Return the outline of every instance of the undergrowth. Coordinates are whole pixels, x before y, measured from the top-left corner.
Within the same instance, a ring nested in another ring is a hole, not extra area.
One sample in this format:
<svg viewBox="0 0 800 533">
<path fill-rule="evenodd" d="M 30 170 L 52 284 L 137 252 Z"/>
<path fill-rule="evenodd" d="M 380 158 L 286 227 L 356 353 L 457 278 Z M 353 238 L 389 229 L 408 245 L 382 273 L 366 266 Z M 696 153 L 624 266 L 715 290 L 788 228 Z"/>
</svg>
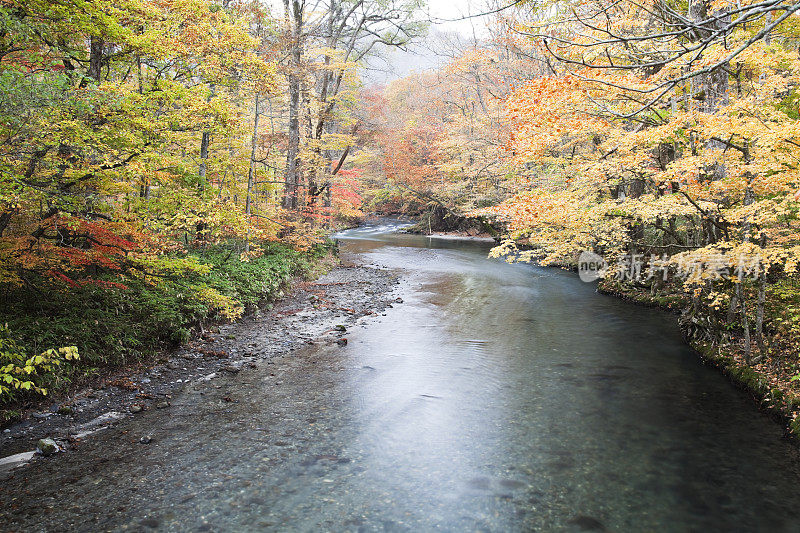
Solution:
<svg viewBox="0 0 800 533">
<path fill-rule="evenodd" d="M 20 360 L 62 347 L 76 347 L 79 356 L 35 373 L 35 384 L 38 390 L 60 391 L 74 381 L 100 375 L 112 368 L 136 363 L 164 348 L 184 343 L 210 323 L 233 319 L 279 296 L 292 278 L 312 276 L 333 245 L 319 245 L 309 251 L 298 251 L 277 242 L 263 245 L 264 253 L 257 257 L 243 260 L 233 247 L 221 245 L 182 255 L 177 258 L 199 263 L 206 268 L 187 270 L 172 276 L 152 277 L 116 274 L 107 276 L 108 285 L 94 284 L 76 287 L 61 286 L 58 281 L 41 279 L 22 287 L 0 287 L 0 345 L 14 346 Z M 0 392 L 0 422 L 17 412 L 20 403 L 33 398 L 35 391 L 12 388 Z"/>
</svg>

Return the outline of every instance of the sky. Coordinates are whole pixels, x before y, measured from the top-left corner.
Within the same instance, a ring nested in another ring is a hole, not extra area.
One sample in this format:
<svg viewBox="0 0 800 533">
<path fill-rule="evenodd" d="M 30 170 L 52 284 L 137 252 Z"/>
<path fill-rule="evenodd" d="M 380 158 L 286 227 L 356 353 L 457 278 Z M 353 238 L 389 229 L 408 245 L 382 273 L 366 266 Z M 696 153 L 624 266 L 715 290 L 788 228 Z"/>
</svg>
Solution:
<svg viewBox="0 0 800 533">
<path fill-rule="evenodd" d="M 426 0 L 427 9 L 433 19 L 455 19 L 474 14 L 480 13 L 487 10 L 486 4 L 489 0 Z M 482 29 L 484 19 L 480 17 L 468 20 L 449 22 L 439 21 L 434 26 L 441 31 L 452 31 L 461 33 L 465 35 L 473 35 L 473 26 L 479 34 Z M 266 4 L 270 6 L 273 13 L 281 16 L 283 9 L 282 0 L 265 0 Z"/>
<path fill-rule="evenodd" d="M 488 34 L 485 25 L 489 18 L 485 16 L 456 20 L 492 10 L 487 6 L 488 0 L 427 0 L 427 8 L 431 21 L 429 38 L 410 46 L 407 51 L 384 48 L 376 51 L 376 57 L 371 58 L 364 73 L 364 80 L 367 85 L 383 84 L 406 75 L 413 71 L 422 71 L 442 66 L 448 59 L 437 54 L 436 49 L 441 47 L 431 43 L 436 41 L 436 34 L 445 33 L 455 33 L 465 40 L 480 39 Z"/>
<path fill-rule="evenodd" d="M 406 75 L 413 70 L 421 71 L 438 67 L 445 63 L 447 59 L 440 56 L 424 42 L 419 42 L 409 47 L 406 52 L 393 48 L 374 49 L 375 56 L 369 60 L 364 75 L 364 80 L 367 85 L 382 84 Z M 430 34 L 434 36 L 441 33 L 458 33 L 462 39 L 482 38 L 487 35 L 485 24 L 490 17 L 476 17 L 463 20 L 455 20 L 489 11 L 492 7 L 487 7 L 493 0 L 426 0 L 428 14 L 431 20 Z M 280 15 L 283 9 L 282 0 L 265 0 L 272 7 L 273 13 Z"/>
<path fill-rule="evenodd" d="M 485 0 L 427 0 L 428 8 L 435 23 L 434 28 L 440 31 L 452 32 L 456 32 L 466 36 L 472 36 L 473 33 L 479 37 L 486 34 L 484 26 L 487 17 L 477 17 L 465 20 L 450 22 L 436 22 L 440 19 L 456 19 L 478 14 L 490 10 L 486 6 Z"/>
</svg>

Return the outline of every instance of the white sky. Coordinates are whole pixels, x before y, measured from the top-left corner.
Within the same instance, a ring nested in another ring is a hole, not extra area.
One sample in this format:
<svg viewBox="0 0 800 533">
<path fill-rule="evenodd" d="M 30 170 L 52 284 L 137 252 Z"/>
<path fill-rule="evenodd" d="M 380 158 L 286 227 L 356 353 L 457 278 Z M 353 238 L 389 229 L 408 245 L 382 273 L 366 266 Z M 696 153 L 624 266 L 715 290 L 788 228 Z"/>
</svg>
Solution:
<svg viewBox="0 0 800 533">
<path fill-rule="evenodd" d="M 421 39 L 409 47 L 408 51 L 384 48 L 375 50 L 377 57 L 373 57 L 367 61 L 368 68 L 364 75 L 367 85 L 382 84 L 406 75 L 413 71 L 418 72 L 440 67 L 448 61 L 447 55 L 438 55 L 451 47 L 434 34 L 459 34 L 458 40 L 467 43 L 475 38 L 479 40 L 489 35 L 485 25 L 492 17 L 484 16 L 475 17 L 464 20 L 453 20 L 491 11 L 492 7 L 487 7 L 493 0 L 427 0 L 427 13 L 431 20 L 430 32 L 432 39 Z"/>
<path fill-rule="evenodd" d="M 455 19 L 477 14 L 491 10 L 491 7 L 486 7 L 490 0 L 426 0 L 427 8 L 432 18 L 447 19 Z M 486 17 L 477 17 L 471 19 L 454 22 L 439 22 L 435 24 L 435 28 L 444 31 L 458 32 L 471 37 L 474 31 L 480 37 L 482 33 Z M 264 0 L 265 4 L 269 5 L 274 15 L 281 16 L 283 11 L 283 5 L 282 0 Z"/>
<path fill-rule="evenodd" d="M 486 16 L 457 21 L 453 20 L 490 11 L 497 6 L 497 0 L 426 0 L 427 12 L 431 19 L 430 33 L 458 33 L 463 39 L 468 41 L 475 37 L 480 39 L 488 34 L 485 25 L 490 18 Z M 369 68 L 365 74 L 366 84 L 382 83 L 406 75 L 412 70 L 420 71 L 439 66 L 447 60 L 438 55 L 423 42 L 417 42 L 407 53 L 396 49 L 375 49 L 377 56 L 368 61 Z M 282 0 L 263 0 L 271 9 L 274 15 L 282 17 L 283 7 Z"/>
<path fill-rule="evenodd" d="M 492 9 L 486 6 L 486 0 L 427 0 L 428 7 L 431 16 L 436 23 L 436 18 L 445 19 L 456 19 L 485 12 Z M 485 35 L 485 23 L 488 17 L 477 17 L 456 22 L 445 22 L 437 23 L 431 28 L 442 31 L 462 33 L 465 36 L 472 36 L 473 32 L 479 37 Z"/>
</svg>

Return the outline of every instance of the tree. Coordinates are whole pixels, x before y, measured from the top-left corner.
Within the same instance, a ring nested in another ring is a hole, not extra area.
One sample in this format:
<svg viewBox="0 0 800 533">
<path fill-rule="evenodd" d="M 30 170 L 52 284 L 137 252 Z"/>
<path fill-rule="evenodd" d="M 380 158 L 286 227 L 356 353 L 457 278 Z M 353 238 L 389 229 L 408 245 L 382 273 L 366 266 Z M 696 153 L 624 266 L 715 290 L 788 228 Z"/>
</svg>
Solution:
<svg viewBox="0 0 800 533">
<path fill-rule="evenodd" d="M 217 231 L 216 239 L 248 226 L 242 210 L 232 212 L 206 189 L 206 180 L 218 171 L 207 164 L 211 136 L 237 136 L 241 115 L 231 91 L 245 80 L 262 92 L 271 90 L 276 67 L 258 53 L 241 17 L 204 1 L 174 2 L 165 0 L 157 3 L 124 2 L 109 6 L 101 3 L 7 2 L 2 8 L 1 78 L 5 84 L 0 162 L 2 169 L 0 227 L 3 281 L 34 286 L 38 275 L 59 278 L 95 276 L 107 270 L 148 269 L 138 258 L 174 248 L 175 240 L 193 232 L 205 239 Z M 194 134 L 200 136 L 201 173 L 188 173 L 189 162 L 198 160 L 185 148 Z"/>
<path fill-rule="evenodd" d="M 309 203 L 314 204 L 317 197 L 330 192 L 330 177 L 333 170 L 341 168 L 348 153 L 348 145 L 336 141 L 336 135 L 348 135 L 340 130 L 341 126 L 348 127 L 348 121 L 335 113 L 347 99 L 341 92 L 348 84 L 348 77 L 353 71 L 353 67 L 369 54 L 376 45 L 389 46 L 403 46 L 425 28 L 416 18 L 421 4 L 416 0 L 331 0 L 323 5 L 321 12 L 315 12 L 301 0 L 284 0 L 284 17 L 287 30 L 286 40 L 289 59 L 286 71 L 288 82 L 288 145 L 283 204 L 286 209 L 296 209 L 307 202 L 300 202 L 300 189 L 304 189 Z M 325 148 L 326 135 L 335 141 L 330 149 Z M 307 124 L 305 135 L 300 131 L 303 119 Z M 302 145 L 303 139 L 308 146 L 306 151 Z"/>
<path fill-rule="evenodd" d="M 547 59 L 551 74 L 520 84 L 508 100 L 507 109 L 515 131 L 510 147 L 518 162 L 532 171 L 537 187 L 489 211 L 507 222 L 515 238 L 529 239 L 549 261 L 571 262 L 581 250 L 594 250 L 615 256 L 667 256 L 672 273 L 683 276 L 693 303 L 688 315 L 696 334 L 718 342 L 723 332 L 717 310 L 727 309 L 729 320 L 738 314 L 745 355 L 750 357 L 751 323 L 757 344 L 763 348 L 764 306 L 770 272 L 794 276 L 797 262 L 796 216 L 797 164 L 796 24 L 797 5 L 779 3 L 692 3 L 681 12 L 677 5 L 661 2 L 597 2 L 578 4 L 560 3 L 530 15 L 524 33 L 535 38 L 530 46 Z M 756 307 L 747 306 L 754 290 Z M 502 251 L 515 251 L 511 241 Z"/>
</svg>

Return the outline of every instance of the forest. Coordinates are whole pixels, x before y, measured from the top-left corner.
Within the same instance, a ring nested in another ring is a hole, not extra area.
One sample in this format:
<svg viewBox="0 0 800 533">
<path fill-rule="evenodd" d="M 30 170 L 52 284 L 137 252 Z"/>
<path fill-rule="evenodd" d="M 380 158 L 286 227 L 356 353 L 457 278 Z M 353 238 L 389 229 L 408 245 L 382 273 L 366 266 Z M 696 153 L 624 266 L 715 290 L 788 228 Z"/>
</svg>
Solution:
<svg viewBox="0 0 800 533">
<path fill-rule="evenodd" d="M 281 295 L 293 278 L 313 276 L 333 251 L 328 236 L 334 229 L 356 225 L 368 214 L 416 216 L 418 231 L 488 234 L 496 239 L 493 257 L 581 269 L 582 252 L 602 258 L 600 290 L 644 303 L 674 309 L 691 344 L 793 424 L 800 409 L 800 315 L 798 213 L 800 197 L 800 4 L 782 1 L 674 0 L 595 0 L 498 3 L 483 13 L 490 19 L 485 36 L 469 39 L 432 33 L 422 0 L 287 0 L 275 5 L 254 0 L 29 0 L 1 0 L 0 11 L 0 391 L 6 420 L 18 415 L 18 403 L 141 360 L 166 346 L 184 343 L 217 322 L 234 320 Z M 370 60 L 425 40 L 442 51 L 440 67 L 412 72 L 383 84 L 368 82 Z"/>
<path fill-rule="evenodd" d="M 0 531 L 795 531 L 800 517 L 800 134 L 800 0 L 0 0 Z"/>
</svg>

